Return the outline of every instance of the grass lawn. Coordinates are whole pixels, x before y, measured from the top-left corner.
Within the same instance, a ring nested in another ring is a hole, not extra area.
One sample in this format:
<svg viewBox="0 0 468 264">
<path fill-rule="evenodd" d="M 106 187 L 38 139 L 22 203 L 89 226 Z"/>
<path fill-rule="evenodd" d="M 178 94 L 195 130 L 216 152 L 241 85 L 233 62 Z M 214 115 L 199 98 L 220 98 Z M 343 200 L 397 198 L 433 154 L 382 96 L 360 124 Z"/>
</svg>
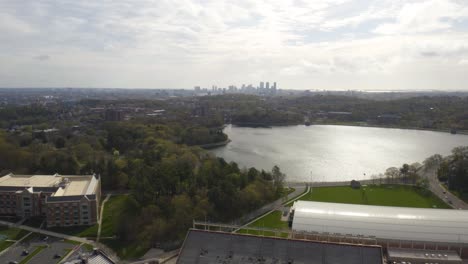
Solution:
<svg viewBox="0 0 468 264">
<path fill-rule="evenodd" d="M 48 228 L 48 230 L 59 233 L 67 234 L 69 235 L 81 237 L 91 237 L 93 238 L 97 236 L 98 224 L 91 226 L 81 226 L 61 227 L 56 227 Z"/>
<path fill-rule="evenodd" d="M 116 232 L 115 231 L 115 219 L 121 215 L 122 209 L 128 198 L 128 195 L 121 195 L 117 196 L 111 196 L 109 200 L 106 203 L 104 209 L 101 230 L 101 237 L 108 237 L 115 236 Z"/>
<path fill-rule="evenodd" d="M 92 251 L 94 248 L 94 246 L 90 244 L 83 244 L 82 247 L 83 248 L 87 251 Z"/>
<path fill-rule="evenodd" d="M 15 243 L 16 242 L 8 241 L 4 241 L 0 242 L 0 252 L 1 252 L 9 247 Z"/>
<path fill-rule="evenodd" d="M 288 223 L 281 220 L 282 211 L 275 211 L 273 212 L 268 214 L 249 225 L 249 227 L 267 228 L 282 229 L 288 229 Z"/>
<path fill-rule="evenodd" d="M 384 185 L 378 186 L 372 185 L 358 189 L 354 189 L 349 186 L 329 187 L 316 187 L 298 200 L 340 203 L 388 206 L 414 207 L 423 208 L 452 208 L 430 192 L 425 194 L 411 186 L 395 185 Z M 281 220 L 282 211 L 275 211 L 260 218 L 247 227 L 252 227 L 283 230 L 288 230 L 288 223 Z M 237 232 L 239 233 L 246 234 L 272 236 L 279 236 L 273 232 L 242 229 Z M 281 233 L 280 237 L 286 237 L 287 233 Z M 292 206 L 292 201 L 285 206 Z"/>
<path fill-rule="evenodd" d="M 125 207 L 125 203 L 128 201 L 129 197 L 128 195 L 121 195 L 117 196 L 112 196 L 106 203 L 104 208 L 101 231 L 101 238 L 100 242 L 103 243 L 111 248 L 117 253 L 120 258 L 125 259 L 134 259 L 142 256 L 147 252 L 148 248 L 137 244 L 128 245 L 123 243 L 117 239 L 110 239 L 104 237 L 111 237 L 116 235 L 116 223 L 115 219 L 121 217 L 127 213 L 122 211 Z"/>
<path fill-rule="evenodd" d="M 425 208 L 451 208 L 447 204 L 431 193 L 424 194 L 412 186 L 394 185 L 385 185 L 377 186 L 373 185 L 371 186 L 367 186 L 360 189 L 354 189 L 348 186 L 332 187 L 317 187 L 299 200 L 341 203 L 390 206 L 412 207 Z M 292 202 L 287 205 L 292 205 Z"/>
<path fill-rule="evenodd" d="M 20 239 L 29 232 L 21 229 L 15 228 L 10 228 L 6 226 L 0 226 L 0 235 L 3 235 L 7 237 L 7 239 L 14 240 L 18 240 Z"/>
<path fill-rule="evenodd" d="M 2 240 L 0 240 L 0 252 L 12 245 L 15 242 L 9 241 L 4 241 L 7 240 L 18 240 L 25 236 L 25 235 L 29 233 L 28 231 L 23 230 L 16 228 L 10 228 L 6 226 L 0 226 L 0 235 L 2 238 Z"/>
<path fill-rule="evenodd" d="M 257 220 L 249 225 L 247 226 L 249 227 L 264 228 L 271 229 L 284 230 L 288 231 L 289 227 L 287 222 L 281 220 L 282 211 L 275 211 L 268 214 Z M 268 236 L 278 236 L 274 232 L 266 231 L 260 231 L 254 230 L 242 229 L 237 232 L 243 234 L 261 235 Z M 287 233 L 280 233 L 280 237 L 287 237 Z"/>
</svg>

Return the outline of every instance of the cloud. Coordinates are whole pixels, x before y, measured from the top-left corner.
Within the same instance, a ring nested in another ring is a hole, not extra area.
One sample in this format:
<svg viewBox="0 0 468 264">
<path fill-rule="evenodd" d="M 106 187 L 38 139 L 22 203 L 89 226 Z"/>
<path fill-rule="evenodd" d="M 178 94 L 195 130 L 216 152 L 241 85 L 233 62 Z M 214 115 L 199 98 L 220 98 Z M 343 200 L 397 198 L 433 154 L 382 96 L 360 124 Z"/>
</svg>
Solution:
<svg viewBox="0 0 468 264">
<path fill-rule="evenodd" d="M 394 34 L 417 33 L 421 33 L 445 30 L 452 28 L 453 22 L 467 16 L 465 7 L 455 1 L 439 0 L 431 0 L 404 4 L 393 23 L 385 23 L 378 26 L 374 31 L 375 33 L 382 34 Z"/>
<path fill-rule="evenodd" d="M 466 80 L 463 75 L 453 77 L 467 67 L 459 61 L 467 57 L 468 29 L 468 2 L 461 0 L 416 0 L 412 1 L 394 0 L 318 0 L 314 1 L 294 0 L 230 0 L 90 1 L 6 1 L 0 2 L 0 33 L 2 37 L 0 44 L 0 75 L 9 77 L 0 79 L 0 86 L 36 86 L 40 76 L 41 85 L 50 86 L 183 87 L 256 83 L 263 79 L 277 78 L 282 87 L 307 89 L 314 85 L 320 85 L 331 89 L 346 86 L 350 89 L 370 87 L 375 88 L 375 83 L 355 80 L 367 78 L 376 82 L 380 77 L 382 89 L 389 85 L 405 87 L 418 80 L 405 81 L 409 78 L 401 69 L 419 69 L 427 74 L 426 78 Z M 392 76 L 401 83 L 386 82 L 387 76 Z M 450 68 L 454 74 L 445 74 Z"/>
<path fill-rule="evenodd" d="M 5 35 L 9 37 L 15 36 L 26 35 L 32 34 L 37 32 L 36 31 L 33 26 L 32 26 L 23 20 L 7 13 L 0 13 L 0 32 L 4 35 Z"/>
<path fill-rule="evenodd" d="M 33 59 L 41 61 L 46 61 L 50 59 L 50 56 L 48 55 L 37 55 L 39 56 L 34 56 Z"/>
</svg>

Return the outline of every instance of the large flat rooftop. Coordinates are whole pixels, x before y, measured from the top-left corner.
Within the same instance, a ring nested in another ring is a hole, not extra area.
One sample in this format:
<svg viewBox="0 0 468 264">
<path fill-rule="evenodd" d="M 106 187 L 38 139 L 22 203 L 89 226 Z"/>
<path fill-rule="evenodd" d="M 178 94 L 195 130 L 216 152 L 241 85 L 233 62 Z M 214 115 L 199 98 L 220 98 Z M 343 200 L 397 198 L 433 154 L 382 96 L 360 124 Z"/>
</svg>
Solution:
<svg viewBox="0 0 468 264">
<path fill-rule="evenodd" d="M 381 248 L 377 246 L 364 246 L 347 244 L 325 243 L 315 242 L 303 240 L 296 240 L 235 234 L 197 230 L 189 230 L 185 241 L 179 255 L 177 263 L 181 264 L 192 263 L 204 264 L 213 263 L 261 263 L 265 264 L 274 263 L 292 263 L 296 264 L 305 263 L 319 264 L 326 263 L 331 263 L 338 264 L 342 263 L 353 264 L 381 264 L 383 260 Z"/>
<path fill-rule="evenodd" d="M 9 174 L 0 178 L 0 186 L 19 187 L 52 187 L 60 182 L 61 178 L 60 176 L 50 175 L 17 175 Z"/>
<path fill-rule="evenodd" d="M 96 178 L 92 175 L 79 176 L 73 175 L 20 175 L 8 174 L 0 178 L 0 187 L 9 187 L 28 188 L 53 187 L 57 188 L 56 192 L 52 196 L 56 197 L 59 196 L 72 196 L 94 194 L 96 185 Z"/>
</svg>

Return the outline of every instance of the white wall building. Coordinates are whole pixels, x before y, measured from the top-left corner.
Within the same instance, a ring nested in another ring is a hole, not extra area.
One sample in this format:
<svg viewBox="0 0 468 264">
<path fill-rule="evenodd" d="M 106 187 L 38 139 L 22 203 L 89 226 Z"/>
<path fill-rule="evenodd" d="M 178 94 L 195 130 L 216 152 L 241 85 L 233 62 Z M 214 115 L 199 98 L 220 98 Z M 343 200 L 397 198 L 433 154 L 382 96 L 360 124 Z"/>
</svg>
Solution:
<svg viewBox="0 0 468 264">
<path fill-rule="evenodd" d="M 293 206 L 294 213 L 292 227 L 294 231 L 321 232 L 322 233 L 327 232 L 331 234 L 337 233 L 343 235 L 361 235 L 369 237 L 374 237 L 382 239 L 390 239 L 412 241 L 455 243 L 468 244 L 468 211 L 464 210 L 414 208 L 381 206 L 374 206 L 317 202 L 297 201 Z"/>
</svg>

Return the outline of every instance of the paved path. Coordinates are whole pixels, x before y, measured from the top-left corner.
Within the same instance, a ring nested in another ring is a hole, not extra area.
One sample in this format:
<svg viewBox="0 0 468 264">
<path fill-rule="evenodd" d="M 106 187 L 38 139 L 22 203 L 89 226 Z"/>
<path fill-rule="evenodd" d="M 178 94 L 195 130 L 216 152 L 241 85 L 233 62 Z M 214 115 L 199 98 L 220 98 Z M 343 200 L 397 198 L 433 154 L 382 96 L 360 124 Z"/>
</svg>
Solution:
<svg viewBox="0 0 468 264">
<path fill-rule="evenodd" d="M 66 263 L 69 258 L 79 249 L 84 245 L 82 242 L 81 244 L 74 247 L 67 253 L 59 263 Z"/>
<path fill-rule="evenodd" d="M 254 222 L 265 215 L 279 209 L 279 208 L 283 207 L 283 204 L 299 197 L 306 194 L 306 189 L 308 192 L 308 187 L 303 184 L 298 184 L 296 185 L 289 185 L 289 187 L 291 187 L 295 188 L 295 191 L 289 194 L 286 198 L 286 199 L 283 197 L 249 214 L 250 218 L 248 222 L 244 222 L 240 224 L 239 223 L 239 228 L 232 232 L 236 232 L 242 228 Z"/>
<path fill-rule="evenodd" d="M 245 223 L 249 222 L 253 219 L 257 218 L 269 212 L 281 207 L 284 202 L 300 195 L 305 191 L 306 187 L 307 186 L 303 183 L 294 183 L 287 186 L 295 188 L 295 191 L 289 194 L 286 198 L 284 197 L 281 198 L 256 210 L 242 217 L 231 222 L 232 223 L 229 224 L 241 226 L 246 224 Z"/>
<path fill-rule="evenodd" d="M 97 235 L 96 242 L 99 242 L 100 240 L 102 224 L 103 214 L 104 209 L 105 205 L 105 204 L 110 198 L 112 194 L 107 194 L 107 195 L 102 204 L 100 210 L 100 214 L 98 222 L 98 231 Z"/>
<path fill-rule="evenodd" d="M 87 238 L 78 237 L 50 231 L 42 229 L 32 227 L 23 225 L 19 225 L 14 223 L 3 221 L 0 220 L 0 225 L 4 225 L 10 227 L 14 227 L 28 231 L 54 237 L 71 240 L 83 243 L 92 244 L 94 243 L 94 241 L 86 239 Z"/>
<path fill-rule="evenodd" d="M 421 170 L 421 175 L 428 178 L 430 185 L 430 190 L 441 199 L 446 202 L 451 206 L 456 209 L 461 209 L 468 210 L 468 204 L 454 195 L 450 192 L 448 191 L 442 186 L 437 177 L 437 168 L 434 168 L 426 170 L 422 169 Z"/>
</svg>

